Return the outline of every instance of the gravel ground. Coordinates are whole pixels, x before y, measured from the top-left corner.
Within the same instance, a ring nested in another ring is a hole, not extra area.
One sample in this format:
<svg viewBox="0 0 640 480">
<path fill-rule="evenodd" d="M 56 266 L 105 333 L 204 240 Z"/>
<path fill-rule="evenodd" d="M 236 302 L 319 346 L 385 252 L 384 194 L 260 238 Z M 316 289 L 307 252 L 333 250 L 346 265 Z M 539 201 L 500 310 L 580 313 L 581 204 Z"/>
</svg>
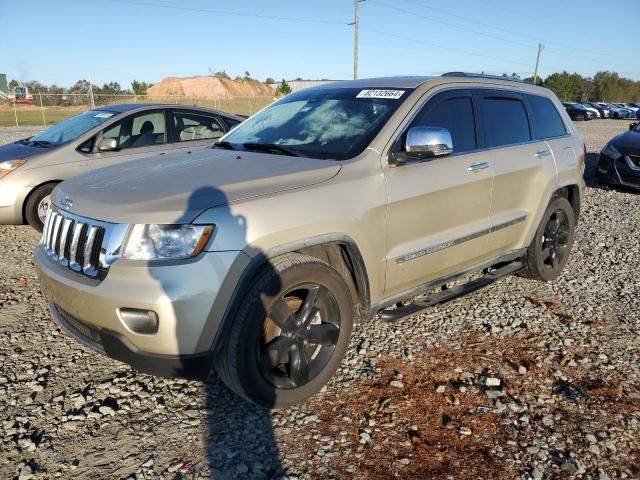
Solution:
<svg viewBox="0 0 640 480">
<path fill-rule="evenodd" d="M 638 294 L 640 204 L 636 193 L 600 187 L 592 178 L 596 154 L 608 139 L 626 128 L 627 122 L 600 120 L 577 124 L 588 146 L 587 192 L 572 256 L 561 279 L 545 284 L 510 277 L 481 292 L 438 307 L 393 325 L 374 321 L 356 326 L 346 360 L 325 390 L 301 406 L 272 412 L 249 405 L 233 396 L 215 378 L 206 384 L 149 377 L 85 349 L 58 330 L 50 319 L 35 277 L 31 252 L 39 236 L 27 227 L 0 226 L 0 478 L 161 478 L 170 479 L 213 478 L 485 478 L 530 479 L 563 478 L 604 479 L 640 478 L 640 298 Z M 0 143 L 28 135 L 27 129 L 0 129 Z"/>
</svg>

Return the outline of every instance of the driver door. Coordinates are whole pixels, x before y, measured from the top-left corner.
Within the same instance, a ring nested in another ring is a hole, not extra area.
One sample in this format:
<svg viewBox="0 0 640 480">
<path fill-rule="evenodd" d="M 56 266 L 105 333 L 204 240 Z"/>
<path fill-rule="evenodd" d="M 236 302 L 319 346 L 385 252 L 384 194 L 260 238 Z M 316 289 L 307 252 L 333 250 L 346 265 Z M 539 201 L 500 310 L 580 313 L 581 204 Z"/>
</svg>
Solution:
<svg viewBox="0 0 640 480">
<path fill-rule="evenodd" d="M 423 283 L 457 272 L 482 260 L 489 249 L 486 235 L 489 231 L 489 218 L 493 177 L 492 161 L 488 152 L 482 150 L 483 140 L 476 129 L 474 99 L 470 90 L 460 89 L 438 94 L 427 102 L 408 127 L 444 127 L 451 133 L 454 151 L 451 155 L 407 162 L 400 166 L 386 166 L 385 173 L 388 191 L 387 238 L 387 270 L 385 294 L 389 296 L 406 291 Z M 397 141 L 404 146 L 406 132 Z"/>
<path fill-rule="evenodd" d="M 172 149 L 168 141 L 166 114 L 166 109 L 155 109 L 139 112 L 128 116 L 116 123 L 109 126 L 97 135 L 97 139 L 89 164 L 89 169 L 95 169 L 140 158 L 156 155 L 163 155 Z M 98 151 L 97 146 L 102 138 L 116 138 L 117 150 L 104 152 Z"/>
</svg>

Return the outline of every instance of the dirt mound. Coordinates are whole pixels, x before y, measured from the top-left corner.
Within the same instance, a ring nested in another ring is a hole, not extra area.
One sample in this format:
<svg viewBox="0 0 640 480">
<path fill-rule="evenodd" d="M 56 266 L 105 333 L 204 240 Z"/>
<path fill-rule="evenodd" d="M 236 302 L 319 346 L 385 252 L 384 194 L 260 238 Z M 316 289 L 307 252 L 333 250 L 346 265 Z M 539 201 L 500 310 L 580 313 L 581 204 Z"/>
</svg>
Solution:
<svg viewBox="0 0 640 480">
<path fill-rule="evenodd" d="M 182 96 L 198 98 L 226 98 L 244 96 L 256 97 L 257 96 L 273 96 L 274 92 L 272 88 L 255 80 L 249 79 L 242 79 L 234 80 L 210 76 L 204 77 L 187 77 L 183 78 L 175 77 L 168 77 L 164 79 L 159 83 L 149 88 L 146 92 L 151 100 L 162 97 L 178 95 Z"/>
</svg>

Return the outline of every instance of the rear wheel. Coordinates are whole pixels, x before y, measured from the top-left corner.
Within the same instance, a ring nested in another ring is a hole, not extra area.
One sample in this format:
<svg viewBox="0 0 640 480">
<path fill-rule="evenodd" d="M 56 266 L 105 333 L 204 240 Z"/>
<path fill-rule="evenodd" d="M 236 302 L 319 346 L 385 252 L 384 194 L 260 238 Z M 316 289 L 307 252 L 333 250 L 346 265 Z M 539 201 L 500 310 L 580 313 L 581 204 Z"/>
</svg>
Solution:
<svg viewBox="0 0 640 480">
<path fill-rule="evenodd" d="M 349 342 L 353 319 L 353 304 L 349 288 L 338 272 L 326 263 L 314 257 L 294 253 L 280 256 L 260 270 L 235 319 L 228 336 L 216 359 L 216 370 L 225 383 L 236 393 L 257 404 L 271 408 L 282 408 L 301 401 L 320 390 L 333 374 L 342 360 Z"/>
<path fill-rule="evenodd" d="M 575 233 L 575 213 L 568 200 L 564 197 L 556 196 L 552 200 L 547 208 L 531 244 L 527 250 L 527 267 L 519 274 L 524 277 L 542 281 L 550 281 L 558 277 L 568 260 Z"/>
<path fill-rule="evenodd" d="M 50 203 L 50 194 L 57 184 L 52 183 L 41 186 L 35 189 L 29 196 L 25 206 L 25 217 L 28 224 L 38 231 L 42 232 L 44 222 Z"/>
</svg>

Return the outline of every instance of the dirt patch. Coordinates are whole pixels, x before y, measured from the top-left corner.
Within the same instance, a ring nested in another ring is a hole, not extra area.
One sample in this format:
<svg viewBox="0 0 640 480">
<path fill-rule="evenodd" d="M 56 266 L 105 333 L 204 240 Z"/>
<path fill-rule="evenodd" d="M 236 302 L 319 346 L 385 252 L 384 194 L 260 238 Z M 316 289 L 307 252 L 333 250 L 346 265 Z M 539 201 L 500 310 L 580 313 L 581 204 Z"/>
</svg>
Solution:
<svg viewBox="0 0 640 480">
<path fill-rule="evenodd" d="M 274 89 L 253 79 L 241 79 L 235 80 L 209 76 L 205 77 L 167 77 L 157 84 L 151 87 L 147 90 L 148 98 L 152 100 L 168 96 L 184 96 L 194 98 L 219 98 L 244 97 L 274 96 Z"/>
</svg>

